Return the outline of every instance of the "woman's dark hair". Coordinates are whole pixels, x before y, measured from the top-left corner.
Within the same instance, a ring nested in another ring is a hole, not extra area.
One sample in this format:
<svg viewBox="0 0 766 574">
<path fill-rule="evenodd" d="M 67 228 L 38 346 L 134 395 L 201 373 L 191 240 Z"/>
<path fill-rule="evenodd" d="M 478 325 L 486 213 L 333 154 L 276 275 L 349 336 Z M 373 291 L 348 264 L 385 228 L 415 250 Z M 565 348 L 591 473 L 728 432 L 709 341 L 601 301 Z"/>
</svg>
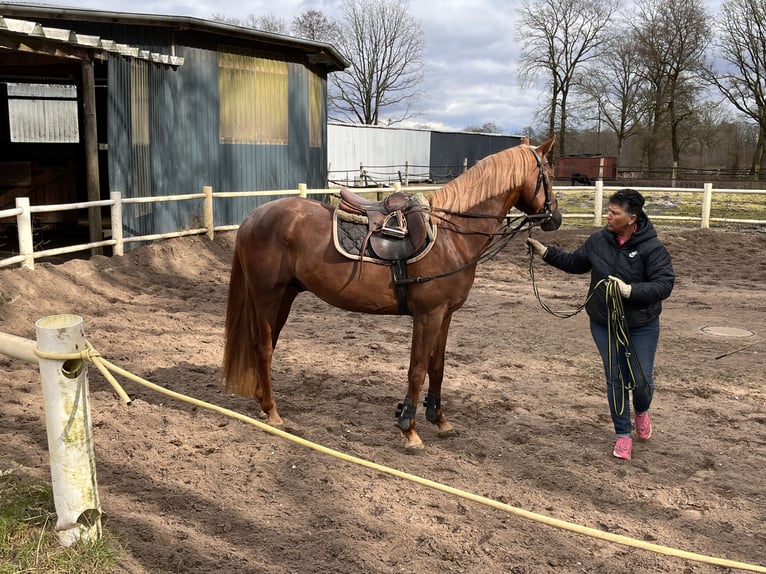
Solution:
<svg viewBox="0 0 766 574">
<path fill-rule="evenodd" d="M 643 209 L 645 202 L 644 198 L 637 190 L 627 188 L 619 190 L 610 196 L 608 201 L 611 204 L 619 205 L 628 215 L 634 215 L 640 220 L 644 215 Z"/>
</svg>

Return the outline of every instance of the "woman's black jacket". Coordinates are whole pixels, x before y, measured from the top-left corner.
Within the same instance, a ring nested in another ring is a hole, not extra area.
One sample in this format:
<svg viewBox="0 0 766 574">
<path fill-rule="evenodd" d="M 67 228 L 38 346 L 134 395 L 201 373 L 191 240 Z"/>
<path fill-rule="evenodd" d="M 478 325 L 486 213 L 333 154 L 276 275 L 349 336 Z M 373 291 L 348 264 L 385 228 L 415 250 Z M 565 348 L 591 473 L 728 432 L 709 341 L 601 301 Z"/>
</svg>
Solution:
<svg viewBox="0 0 766 574">
<path fill-rule="evenodd" d="M 591 272 L 590 291 L 602 279 L 612 275 L 631 285 L 631 296 L 623 302 L 628 326 L 635 327 L 645 325 L 659 316 L 662 309 L 662 300 L 669 296 L 674 286 L 675 275 L 669 253 L 658 237 L 655 228 L 649 219 L 643 215 L 638 221 L 636 230 L 625 244 L 618 248 L 615 235 L 605 227 L 594 233 L 574 252 L 568 253 L 555 246 L 549 246 L 543 258 L 545 262 L 564 271 L 575 274 Z M 602 282 L 587 303 L 586 311 L 592 320 L 604 325 L 608 323 L 608 311 L 606 303 L 605 286 Z"/>
</svg>

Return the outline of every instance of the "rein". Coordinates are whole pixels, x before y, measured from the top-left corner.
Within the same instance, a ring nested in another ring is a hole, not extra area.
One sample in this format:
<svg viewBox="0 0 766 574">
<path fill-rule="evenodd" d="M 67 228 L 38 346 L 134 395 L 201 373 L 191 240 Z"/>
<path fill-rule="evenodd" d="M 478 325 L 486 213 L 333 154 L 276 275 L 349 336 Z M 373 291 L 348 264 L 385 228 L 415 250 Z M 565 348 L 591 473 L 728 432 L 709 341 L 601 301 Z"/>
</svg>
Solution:
<svg viewBox="0 0 766 574">
<path fill-rule="evenodd" d="M 613 348 L 618 353 L 623 350 L 628 371 L 627 376 L 623 372 L 622 365 L 618 360 L 617 364 L 618 375 L 621 387 L 628 390 L 639 388 L 651 398 L 652 389 L 644 372 L 639 362 L 630 338 L 624 310 L 623 301 L 617 282 L 607 279 L 602 279 L 595 284 L 588 294 L 584 302 L 575 309 L 566 311 L 556 311 L 551 309 L 541 298 L 536 284 L 533 265 L 534 255 L 530 248 L 530 257 L 529 270 L 534 294 L 542 308 L 550 314 L 560 318 L 569 318 L 581 312 L 601 285 L 605 285 L 605 301 L 608 311 L 608 372 L 611 373 L 615 359 L 612 352 Z M 616 411 L 620 414 L 624 411 L 625 406 L 623 393 L 623 401 L 619 406 L 614 384 L 612 390 L 612 401 Z"/>
<path fill-rule="evenodd" d="M 395 285 L 403 285 L 415 283 L 423 283 L 433 280 L 450 276 L 478 264 L 491 260 L 500 253 L 517 234 L 523 231 L 528 231 L 541 224 L 543 220 L 548 218 L 548 214 L 538 214 L 530 216 L 523 215 L 512 218 L 508 216 L 495 216 L 476 214 L 460 214 L 461 216 L 490 218 L 495 219 L 506 219 L 499 232 L 489 233 L 454 230 L 458 233 L 490 236 L 490 241 L 483 249 L 478 257 L 450 271 L 434 275 L 398 278 L 394 280 Z M 522 220 L 516 226 L 512 227 L 518 220 Z"/>
<path fill-rule="evenodd" d="M 394 278 L 394 285 L 404 285 L 414 283 L 424 283 L 435 279 L 447 277 L 483 262 L 489 261 L 502 251 L 517 234 L 525 230 L 529 231 L 551 217 L 551 186 L 545 175 L 545 168 L 542 159 L 535 149 L 530 148 L 535 158 L 538 168 L 538 174 L 534 196 L 536 197 L 542 188 L 544 195 L 544 206 L 537 214 L 518 216 L 512 219 L 508 214 L 499 216 L 468 212 L 457 212 L 440 208 L 431 208 L 430 213 L 435 217 L 435 212 L 464 218 L 505 220 L 499 231 L 491 233 L 472 231 L 463 231 L 456 223 L 441 216 L 437 217 L 453 226 L 453 231 L 465 235 L 483 235 L 489 237 L 490 241 L 482 250 L 478 257 L 451 271 L 435 275 L 425 276 Z M 517 226 L 511 227 L 520 220 Z"/>
</svg>

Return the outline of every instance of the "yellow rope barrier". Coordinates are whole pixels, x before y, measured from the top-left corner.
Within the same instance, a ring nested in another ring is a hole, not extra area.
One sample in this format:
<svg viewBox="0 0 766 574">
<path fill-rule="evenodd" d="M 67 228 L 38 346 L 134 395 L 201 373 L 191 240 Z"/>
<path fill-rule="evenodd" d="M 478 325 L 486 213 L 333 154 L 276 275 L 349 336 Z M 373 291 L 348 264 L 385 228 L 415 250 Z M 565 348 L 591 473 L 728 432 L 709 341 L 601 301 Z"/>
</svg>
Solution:
<svg viewBox="0 0 766 574">
<path fill-rule="evenodd" d="M 315 451 L 361 466 L 496 509 L 523 518 L 579 534 L 627 546 L 675 557 L 723 567 L 748 571 L 766 573 L 766 567 L 691 552 L 664 546 L 572 523 L 532 512 L 424 478 L 351 455 L 337 451 L 294 435 L 242 414 L 165 388 L 124 370 L 105 359 L 88 342 L 88 348 L 80 353 L 70 354 L 56 354 L 43 352 L 36 348 L 35 353 L 39 358 L 55 360 L 86 360 L 94 363 L 115 389 L 119 396 L 128 404 L 131 400 L 110 372 L 115 373 L 155 391 L 202 408 L 248 423 L 269 434 L 280 437 Z"/>
</svg>

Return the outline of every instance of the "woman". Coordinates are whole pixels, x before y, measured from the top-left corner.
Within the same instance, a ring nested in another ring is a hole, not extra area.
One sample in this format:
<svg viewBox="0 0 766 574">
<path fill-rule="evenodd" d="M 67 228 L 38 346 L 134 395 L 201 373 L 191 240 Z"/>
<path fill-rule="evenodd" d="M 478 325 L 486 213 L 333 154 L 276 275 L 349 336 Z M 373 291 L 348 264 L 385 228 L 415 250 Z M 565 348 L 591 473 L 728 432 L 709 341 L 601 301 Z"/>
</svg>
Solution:
<svg viewBox="0 0 766 574">
<path fill-rule="evenodd" d="M 662 308 L 662 300 L 667 298 L 673 289 L 675 278 L 670 255 L 658 237 L 655 228 L 643 210 L 645 199 L 638 191 L 623 188 L 609 198 L 606 227 L 595 232 L 574 252 L 566 252 L 555 246 L 548 247 L 530 237 L 527 242 L 532 252 L 554 267 L 573 274 L 591 273 L 590 290 L 594 291 L 584 307 L 590 318 L 591 334 L 601 355 L 605 371 L 609 406 L 617 438 L 613 453 L 616 458 L 630 460 L 632 456 L 630 401 L 631 390 L 637 438 L 647 441 L 653 433 L 648 413 L 654 388 L 653 377 L 654 360 L 659 337 L 659 318 Z M 610 300 L 609 294 L 622 300 Z"/>
</svg>

